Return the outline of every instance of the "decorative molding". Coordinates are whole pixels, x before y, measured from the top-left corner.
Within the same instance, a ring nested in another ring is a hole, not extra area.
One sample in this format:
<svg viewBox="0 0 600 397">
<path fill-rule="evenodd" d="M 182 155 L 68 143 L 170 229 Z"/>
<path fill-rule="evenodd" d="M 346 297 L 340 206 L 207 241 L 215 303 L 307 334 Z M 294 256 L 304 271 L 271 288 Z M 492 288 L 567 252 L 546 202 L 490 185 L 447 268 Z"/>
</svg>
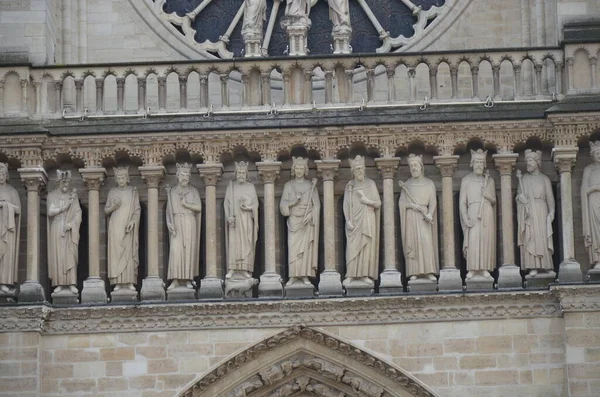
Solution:
<svg viewBox="0 0 600 397">
<path fill-rule="evenodd" d="M 571 312 L 600 311 L 600 284 L 587 284 L 589 285 L 565 286 L 553 286 L 550 288 L 550 292 L 556 299 L 559 302 L 561 313 Z"/>
</svg>

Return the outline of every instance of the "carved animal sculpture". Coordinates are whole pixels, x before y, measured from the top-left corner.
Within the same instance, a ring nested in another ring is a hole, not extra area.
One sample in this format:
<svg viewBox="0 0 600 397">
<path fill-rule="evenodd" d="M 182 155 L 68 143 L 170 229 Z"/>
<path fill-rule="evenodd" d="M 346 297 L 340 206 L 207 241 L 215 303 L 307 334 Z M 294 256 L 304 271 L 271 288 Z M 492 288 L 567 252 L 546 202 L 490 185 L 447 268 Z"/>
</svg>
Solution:
<svg viewBox="0 0 600 397">
<path fill-rule="evenodd" d="M 252 290 L 254 286 L 258 284 L 258 280 L 254 278 L 240 280 L 238 279 L 230 279 L 226 281 L 225 286 L 225 298 L 248 297 L 252 297 Z"/>
</svg>

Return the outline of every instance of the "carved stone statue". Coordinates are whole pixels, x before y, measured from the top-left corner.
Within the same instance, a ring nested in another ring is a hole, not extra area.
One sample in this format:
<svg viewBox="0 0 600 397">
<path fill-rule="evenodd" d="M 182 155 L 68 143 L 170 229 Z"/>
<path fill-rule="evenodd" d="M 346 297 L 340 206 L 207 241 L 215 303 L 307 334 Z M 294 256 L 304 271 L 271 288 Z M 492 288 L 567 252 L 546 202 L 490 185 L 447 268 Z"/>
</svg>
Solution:
<svg viewBox="0 0 600 397">
<path fill-rule="evenodd" d="M 545 174 L 541 173 L 541 151 L 534 151 L 527 149 L 525 155 L 527 173 L 523 175 L 517 170 L 517 177 L 519 181 L 517 192 L 518 245 L 521 253 L 521 268 L 529 270 L 528 277 L 535 277 L 540 271 L 555 276 L 552 256 L 554 251 L 552 223 L 555 215 L 555 203 L 550 180 Z"/>
<path fill-rule="evenodd" d="M 114 173 L 117 186 L 110 189 L 105 207 L 105 214 L 109 217 L 108 224 L 108 275 L 110 284 L 115 285 L 114 292 L 124 288 L 135 291 L 139 261 L 139 227 L 141 211 L 138 190 L 133 186 L 129 185 L 128 167 L 114 167 Z"/>
<path fill-rule="evenodd" d="M 375 182 L 365 176 L 365 159 L 360 155 L 350 162 L 353 178 L 346 186 L 344 194 L 343 209 L 346 222 L 346 273 L 343 285 L 347 287 L 350 283 L 359 282 L 369 285 L 373 285 L 378 276 L 380 228 L 380 213 L 381 201 Z"/>
<path fill-rule="evenodd" d="M 486 170 L 486 160 L 487 152 L 479 149 L 475 151 L 471 150 L 471 166 L 474 171 L 464 176 L 461 183 L 459 200 L 460 218 L 464 236 L 463 247 L 463 254 L 467 263 L 467 280 L 475 276 L 482 276 L 489 279 L 496 263 L 496 197 L 494 181 Z"/>
<path fill-rule="evenodd" d="M 71 171 L 65 171 L 57 170 L 57 179 L 59 186 L 48 194 L 47 202 L 48 232 L 48 240 L 47 244 L 48 254 L 48 268 L 52 286 L 56 286 L 54 294 L 60 293 L 63 287 L 68 287 L 72 294 L 77 294 L 77 277 L 78 247 L 80 236 L 79 232 L 82 219 L 82 213 L 76 189 L 69 190 L 71 178 Z"/>
<path fill-rule="evenodd" d="M 436 218 L 437 199 L 435 187 L 433 181 L 425 177 L 422 156 L 410 154 L 408 160 L 411 177 L 404 183 L 400 181 L 401 193 L 399 201 L 399 205 L 401 228 L 401 235 L 406 265 L 406 271 L 411 280 L 422 278 L 435 282 L 438 271 L 438 246 Z"/>
<path fill-rule="evenodd" d="M 595 142 L 590 142 L 590 151 L 593 162 L 584 169 L 581 189 L 582 211 L 582 216 L 584 244 L 588 251 L 591 268 L 600 270 L 600 141 Z"/>
<path fill-rule="evenodd" d="M 241 33 L 244 41 L 251 40 L 262 40 L 263 30 L 263 24 L 266 19 L 266 0 L 244 0 L 244 9 L 242 29 Z"/>
<path fill-rule="evenodd" d="M 329 15 L 333 25 L 333 33 L 340 31 L 347 31 L 351 30 L 350 20 L 349 5 L 349 0 L 328 0 L 329 8 Z"/>
<path fill-rule="evenodd" d="M 317 271 L 319 232 L 320 202 L 316 185 L 317 180 L 313 179 L 311 184 L 306 178 L 308 171 L 307 158 L 293 157 L 292 170 L 293 179 L 285 183 L 280 203 L 280 210 L 282 215 L 287 217 L 289 280 L 286 285 L 292 285 L 297 283 L 312 284 L 308 277 L 315 277 Z"/>
<path fill-rule="evenodd" d="M 21 206 L 19 196 L 17 190 L 7 183 L 8 177 L 8 165 L 5 163 L 0 163 L 0 292 L 5 294 L 14 293 L 14 286 L 17 282 L 18 259 L 20 232 L 20 220 Z"/>
<path fill-rule="evenodd" d="M 176 174 L 178 182 L 177 186 L 167 189 L 167 201 L 166 221 L 170 239 L 170 246 L 168 268 L 168 278 L 173 280 L 167 290 L 171 290 L 180 286 L 189 289 L 194 289 L 193 278 L 199 275 L 199 251 L 201 227 L 202 204 L 198 190 L 194 187 L 189 185 L 191 169 L 191 163 L 177 164 Z"/>
<path fill-rule="evenodd" d="M 286 5 L 284 16 L 289 17 L 298 17 L 303 18 L 301 17 L 307 18 L 310 12 L 311 4 L 311 0 L 287 0 Z"/>
<path fill-rule="evenodd" d="M 225 217 L 227 221 L 227 227 L 225 232 L 227 259 L 227 271 L 226 279 L 238 278 L 237 276 L 248 279 L 252 278 L 252 274 L 254 267 L 255 251 L 258 234 L 259 221 L 258 216 L 258 200 L 255 187 L 247 178 L 248 162 L 236 162 L 235 180 L 231 181 L 227 188 L 224 201 Z"/>
</svg>

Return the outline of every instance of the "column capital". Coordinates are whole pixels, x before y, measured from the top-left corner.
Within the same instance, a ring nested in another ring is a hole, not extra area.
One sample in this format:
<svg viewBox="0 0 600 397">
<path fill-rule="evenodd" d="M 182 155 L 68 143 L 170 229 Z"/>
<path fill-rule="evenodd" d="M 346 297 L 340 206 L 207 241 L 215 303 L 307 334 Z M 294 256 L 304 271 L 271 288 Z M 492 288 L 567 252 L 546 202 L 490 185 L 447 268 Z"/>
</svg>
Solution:
<svg viewBox="0 0 600 397">
<path fill-rule="evenodd" d="M 83 180 L 85 185 L 88 190 L 99 190 L 103 183 L 106 177 L 106 169 L 102 167 L 95 167 L 93 168 L 80 168 L 79 172 Z"/>
<path fill-rule="evenodd" d="M 316 160 L 315 163 L 318 172 L 324 181 L 333 181 L 340 167 L 341 160 Z"/>
<path fill-rule="evenodd" d="M 48 181 L 48 177 L 46 171 L 41 167 L 37 167 L 35 168 L 19 168 L 18 171 L 20 175 L 22 183 L 26 187 L 27 191 L 39 191 L 46 185 Z"/>
<path fill-rule="evenodd" d="M 440 156 L 434 156 L 433 159 L 436 166 L 440 171 L 442 177 L 452 177 L 457 167 L 460 156 L 456 155 L 444 155 Z"/>
<path fill-rule="evenodd" d="M 376 165 L 379 170 L 381 174 L 383 179 L 393 179 L 400 163 L 400 157 L 393 157 L 389 158 L 376 158 L 375 161 Z"/>
<path fill-rule="evenodd" d="M 138 168 L 142 177 L 146 183 L 148 188 L 158 188 L 165 174 L 165 166 L 142 166 Z"/>
<path fill-rule="evenodd" d="M 269 184 L 267 183 L 273 184 L 278 177 L 280 173 L 282 167 L 282 163 L 278 161 L 272 161 L 268 162 L 257 162 L 256 165 L 259 175 L 261 179 L 264 184 Z"/>
<path fill-rule="evenodd" d="M 511 175 L 514 167 L 516 164 L 518 157 L 518 153 L 501 153 L 499 154 L 493 154 L 492 157 L 496 167 L 501 176 L 504 175 Z"/>
<path fill-rule="evenodd" d="M 215 186 L 223 172 L 223 165 L 220 163 L 212 163 L 210 164 L 198 164 L 197 168 L 200 174 L 204 178 L 205 185 L 210 186 Z"/>
<path fill-rule="evenodd" d="M 561 174 L 565 172 L 571 172 L 574 165 L 575 165 L 578 151 L 578 148 L 554 148 L 552 152 L 552 156 L 556 170 Z"/>
</svg>

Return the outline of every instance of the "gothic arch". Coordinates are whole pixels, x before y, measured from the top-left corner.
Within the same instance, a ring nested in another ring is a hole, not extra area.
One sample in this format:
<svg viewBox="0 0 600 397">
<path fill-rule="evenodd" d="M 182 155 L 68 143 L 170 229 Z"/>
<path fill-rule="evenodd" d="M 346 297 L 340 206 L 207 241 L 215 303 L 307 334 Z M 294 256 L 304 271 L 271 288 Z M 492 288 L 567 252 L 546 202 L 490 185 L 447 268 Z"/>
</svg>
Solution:
<svg viewBox="0 0 600 397">
<path fill-rule="evenodd" d="M 260 342 L 231 358 L 186 388 L 178 397 L 305 397 L 435 397 L 435 394 L 407 373 L 325 332 L 302 326 L 295 326 Z"/>
</svg>

